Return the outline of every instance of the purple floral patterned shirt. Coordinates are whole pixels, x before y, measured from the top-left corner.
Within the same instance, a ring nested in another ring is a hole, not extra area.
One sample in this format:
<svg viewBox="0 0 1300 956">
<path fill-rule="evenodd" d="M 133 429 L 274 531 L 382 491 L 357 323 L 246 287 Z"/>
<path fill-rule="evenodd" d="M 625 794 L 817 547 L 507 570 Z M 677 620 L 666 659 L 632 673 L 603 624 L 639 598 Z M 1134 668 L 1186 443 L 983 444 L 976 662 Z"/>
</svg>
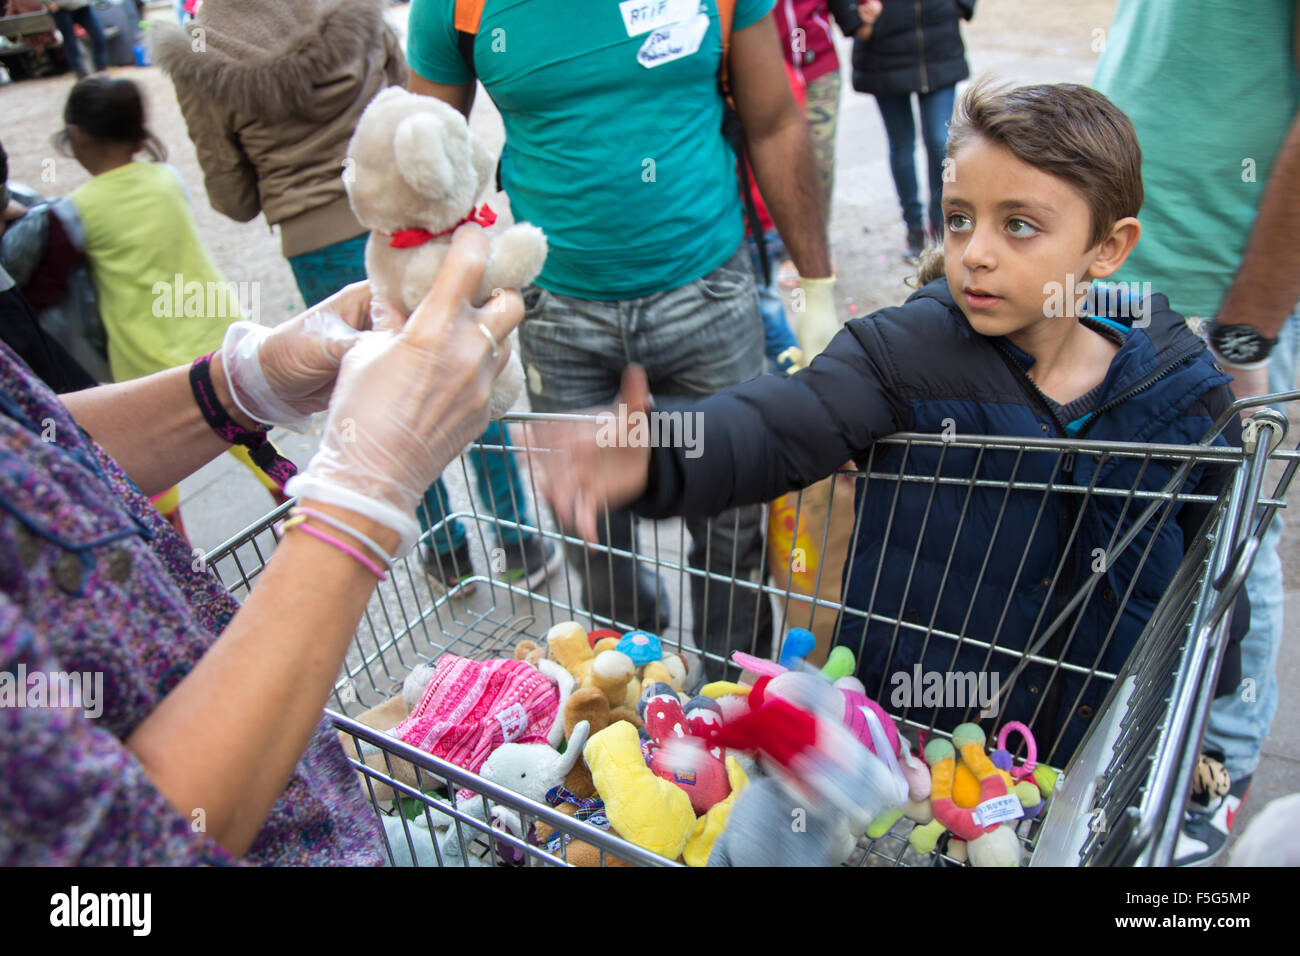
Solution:
<svg viewBox="0 0 1300 956">
<path fill-rule="evenodd" d="M 209 571 L 193 569 L 191 551 L 123 472 L 78 426 L 55 396 L 0 342 L 0 865 L 57 864 L 105 865 L 226 864 L 238 862 L 201 831 L 202 815 L 184 815 L 169 805 L 123 742 L 210 647 L 239 607 Z M 325 717 L 243 863 L 289 865 L 375 865 L 383 861 L 381 829 Z"/>
</svg>

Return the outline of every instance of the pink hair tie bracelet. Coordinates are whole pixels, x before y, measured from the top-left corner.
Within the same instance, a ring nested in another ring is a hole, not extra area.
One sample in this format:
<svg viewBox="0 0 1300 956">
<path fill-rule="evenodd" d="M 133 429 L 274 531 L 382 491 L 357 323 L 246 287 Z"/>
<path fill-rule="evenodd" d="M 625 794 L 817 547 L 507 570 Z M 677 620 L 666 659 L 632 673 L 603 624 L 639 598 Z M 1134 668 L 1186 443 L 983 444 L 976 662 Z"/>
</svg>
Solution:
<svg viewBox="0 0 1300 956">
<path fill-rule="evenodd" d="M 283 530 L 287 531 L 296 528 L 325 543 L 329 544 L 358 561 L 376 576 L 381 581 L 386 578 L 386 572 L 379 565 L 355 548 L 329 534 L 304 523 L 310 515 L 302 513 L 295 515 L 284 523 Z"/>
<path fill-rule="evenodd" d="M 289 513 L 294 516 L 302 515 L 332 527 L 349 535 L 357 540 L 367 547 L 382 560 L 384 566 L 391 568 L 394 558 L 370 537 L 341 520 L 316 509 L 296 504 Z"/>
</svg>

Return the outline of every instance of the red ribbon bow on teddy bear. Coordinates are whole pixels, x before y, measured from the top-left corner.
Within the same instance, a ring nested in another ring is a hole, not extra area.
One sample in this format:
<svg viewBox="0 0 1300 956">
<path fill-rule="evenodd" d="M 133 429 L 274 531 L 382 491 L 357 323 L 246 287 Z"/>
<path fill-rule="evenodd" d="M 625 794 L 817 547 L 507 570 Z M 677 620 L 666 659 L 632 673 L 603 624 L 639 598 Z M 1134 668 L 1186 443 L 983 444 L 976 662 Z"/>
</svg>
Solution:
<svg viewBox="0 0 1300 956">
<path fill-rule="evenodd" d="M 461 225 L 471 223 L 484 227 L 489 227 L 497 221 L 497 215 L 485 202 L 478 211 L 472 208 L 468 214 L 453 226 L 438 233 L 433 233 L 422 228 L 414 228 L 399 230 L 392 235 L 389 245 L 394 248 L 412 248 L 453 232 Z"/>
</svg>

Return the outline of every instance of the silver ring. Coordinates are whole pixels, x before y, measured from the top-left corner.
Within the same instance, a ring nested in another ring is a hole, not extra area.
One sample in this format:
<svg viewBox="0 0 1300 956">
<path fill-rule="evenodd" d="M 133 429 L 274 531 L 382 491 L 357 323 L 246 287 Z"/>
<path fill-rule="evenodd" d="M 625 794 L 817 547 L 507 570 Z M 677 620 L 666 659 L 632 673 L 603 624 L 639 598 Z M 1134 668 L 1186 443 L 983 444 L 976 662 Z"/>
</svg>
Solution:
<svg viewBox="0 0 1300 956">
<path fill-rule="evenodd" d="M 500 345 L 491 332 L 481 321 L 476 324 L 492 346 L 491 357 L 495 360 L 499 358 L 500 354 Z"/>
</svg>

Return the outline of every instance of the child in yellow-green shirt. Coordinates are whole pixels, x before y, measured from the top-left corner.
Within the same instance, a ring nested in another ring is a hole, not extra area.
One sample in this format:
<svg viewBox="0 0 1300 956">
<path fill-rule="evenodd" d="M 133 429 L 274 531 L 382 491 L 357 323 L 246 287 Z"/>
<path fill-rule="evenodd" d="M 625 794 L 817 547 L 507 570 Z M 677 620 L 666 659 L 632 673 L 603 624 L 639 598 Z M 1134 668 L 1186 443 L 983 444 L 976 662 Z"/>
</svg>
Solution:
<svg viewBox="0 0 1300 956">
<path fill-rule="evenodd" d="M 219 348 L 228 325 L 244 318 L 238 287 L 226 282 L 199 237 L 182 181 L 165 159 L 165 147 L 146 127 L 142 97 L 134 82 L 96 75 L 76 83 L 66 102 L 61 142 L 93 178 L 70 195 L 84 226 L 85 244 L 107 337 L 110 369 L 116 381 L 129 380 L 183 364 Z M 181 531 L 178 488 L 174 487 L 153 499 L 161 512 Z M 283 500 L 276 484 L 252 463 L 243 447 L 234 444 L 230 452 L 246 464 L 278 500 Z M 139 152 L 146 152 L 155 162 L 134 161 Z"/>
</svg>

